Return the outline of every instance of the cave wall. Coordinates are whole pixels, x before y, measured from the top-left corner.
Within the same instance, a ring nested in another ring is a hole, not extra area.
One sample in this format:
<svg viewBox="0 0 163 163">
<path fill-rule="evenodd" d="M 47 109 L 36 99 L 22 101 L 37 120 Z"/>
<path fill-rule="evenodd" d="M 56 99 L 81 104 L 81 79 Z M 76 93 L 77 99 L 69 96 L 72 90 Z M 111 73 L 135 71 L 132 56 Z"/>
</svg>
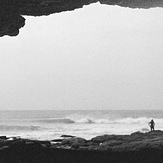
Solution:
<svg viewBox="0 0 163 163">
<path fill-rule="evenodd" d="M 78 8 L 82 8 L 85 5 L 89 5 L 89 4 L 98 2 L 102 4 L 113 5 L 117 5 L 123 7 L 138 8 L 142 8 L 146 9 L 156 7 L 163 7 L 163 0 L 0 0 L 0 37 L 5 36 L 3 35 L 16 36 L 19 34 L 19 29 L 25 25 L 25 17 L 24 19 L 22 15 L 36 16 L 48 15 L 65 11 L 69 11 L 74 10 Z"/>
</svg>

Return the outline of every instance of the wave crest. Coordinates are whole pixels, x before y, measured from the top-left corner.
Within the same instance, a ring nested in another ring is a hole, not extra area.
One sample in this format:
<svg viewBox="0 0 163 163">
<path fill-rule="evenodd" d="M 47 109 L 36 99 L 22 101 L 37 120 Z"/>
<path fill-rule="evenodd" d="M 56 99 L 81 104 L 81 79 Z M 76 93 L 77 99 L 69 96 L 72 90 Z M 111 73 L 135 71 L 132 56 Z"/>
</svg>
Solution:
<svg viewBox="0 0 163 163">
<path fill-rule="evenodd" d="M 82 120 L 78 120 L 74 123 L 95 123 L 93 120 L 89 119 L 80 119 Z"/>
<path fill-rule="evenodd" d="M 59 118 L 57 119 L 45 119 L 39 120 L 39 122 L 48 123 L 64 123 L 69 124 L 70 123 L 74 123 L 76 122 L 70 119 L 64 118 Z"/>
<path fill-rule="evenodd" d="M 53 123 L 51 124 L 59 123 L 64 124 L 62 123 L 67 124 L 75 124 L 73 123 L 80 124 L 127 124 L 125 125 L 132 124 L 142 124 L 147 123 L 152 119 L 150 118 L 142 117 L 138 118 L 126 117 L 127 118 L 117 119 L 112 119 L 114 120 L 106 119 L 96 119 L 86 118 L 76 119 L 74 120 L 70 118 L 66 118 L 46 119 L 36 120 L 42 123 Z M 157 123 L 161 123 L 159 122 L 163 123 L 163 119 L 155 119 L 156 124 Z"/>
</svg>

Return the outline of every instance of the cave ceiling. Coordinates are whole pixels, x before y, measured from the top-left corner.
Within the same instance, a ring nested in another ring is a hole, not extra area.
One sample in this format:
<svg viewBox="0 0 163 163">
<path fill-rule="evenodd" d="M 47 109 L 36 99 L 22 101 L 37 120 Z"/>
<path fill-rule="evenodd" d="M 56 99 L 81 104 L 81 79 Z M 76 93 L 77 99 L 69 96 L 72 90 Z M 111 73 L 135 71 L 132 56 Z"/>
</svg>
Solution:
<svg viewBox="0 0 163 163">
<path fill-rule="evenodd" d="M 85 5 L 89 5 L 89 4 L 98 2 L 101 4 L 113 5 L 117 5 L 123 7 L 136 8 L 140 8 L 147 9 L 157 7 L 163 7 L 163 0 L 98 0 L 48 0 L 0 0 L 0 37 L 7 35 L 12 36 L 17 36 L 19 33 L 19 29 L 25 25 L 25 18 L 22 16 L 39 16 L 48 15 L 65 11 L 69 11 L 81 8 Z"/>
</svg>

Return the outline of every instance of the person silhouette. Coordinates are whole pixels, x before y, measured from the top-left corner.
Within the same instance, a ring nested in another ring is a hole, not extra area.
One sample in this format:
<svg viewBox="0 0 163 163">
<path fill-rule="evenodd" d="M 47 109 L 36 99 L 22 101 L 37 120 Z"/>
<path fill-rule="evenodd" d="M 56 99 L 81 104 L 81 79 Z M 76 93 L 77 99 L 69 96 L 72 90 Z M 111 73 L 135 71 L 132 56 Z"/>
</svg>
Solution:
<svg viewBox="0 0 163 163">
<path fill-rule="evenodd" d="M 153 119 L 149 122 L 149 124 L 151 131 L 155 131 L 154 130 L 155 123 Z"/>
</svg>

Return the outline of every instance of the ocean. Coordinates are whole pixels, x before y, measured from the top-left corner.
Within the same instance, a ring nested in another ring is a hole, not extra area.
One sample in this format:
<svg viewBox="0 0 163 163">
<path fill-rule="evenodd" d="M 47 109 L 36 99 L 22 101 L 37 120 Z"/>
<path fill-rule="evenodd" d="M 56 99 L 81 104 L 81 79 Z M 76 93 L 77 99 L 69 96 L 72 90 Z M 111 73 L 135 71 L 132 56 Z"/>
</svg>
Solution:
<svg viewBox="0 0 163 163">
<path fill-rule="evenodd" d="M 22 111 L 17 110 L 15 111 L 0 111 L 0 135 L 5 135 L 9 137 L 18 136 L 22 138 L 26 138 L 42 140 L 51 140 L 60 138 L 61 135 L 71 135 L 84 138 L 86 139 L 90 139 L 96 136 L 107 134 L 117 134 L 115 135 L 122 134 L 120 135 L 129 134 L 139 131 L 142 132 L 148 132 L 149 128 L 148 124 L 151 119 L 154 119 L 155 123 L 155 129 L 159 130 L 163 130 L 163 110 L 149 110 L 151 111 L 143 110 L 43 110 L 37 110 L 39 111 L 34 110 Z"/>
</svg>

